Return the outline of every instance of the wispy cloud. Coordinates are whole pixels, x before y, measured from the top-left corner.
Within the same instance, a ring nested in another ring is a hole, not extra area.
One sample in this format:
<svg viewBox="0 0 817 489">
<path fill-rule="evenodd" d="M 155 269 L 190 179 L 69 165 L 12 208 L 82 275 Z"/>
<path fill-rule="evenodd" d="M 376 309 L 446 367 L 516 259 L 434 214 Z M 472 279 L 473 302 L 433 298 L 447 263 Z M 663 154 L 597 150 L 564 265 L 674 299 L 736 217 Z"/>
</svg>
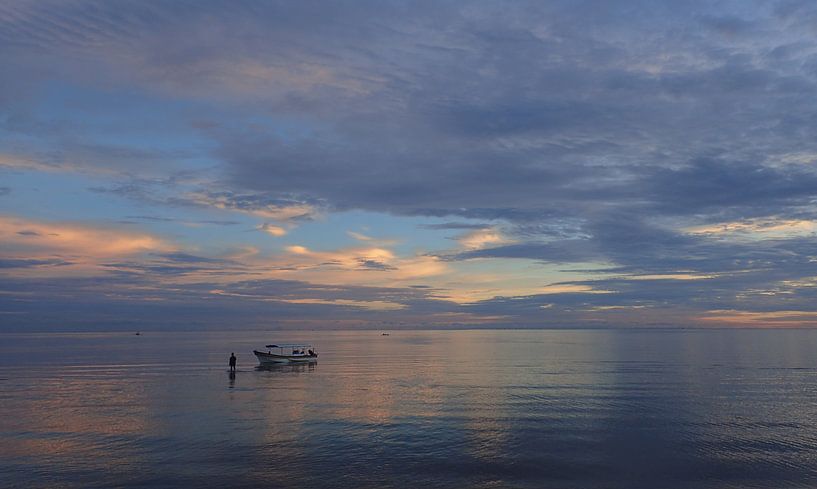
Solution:
<svg viewBox="0 0 817 489">
<path fill-rule="evenodd" d="M 212 220 L 208 219 L 200 220 L 194 220 L 158 216 L 134 215 L 125 216 L 125 219 L 130 219 L 144 221 L 179 223 L 192 226 L 203 225 L 230 226 L 241 224 L 239 221 L 229 220 Z"/>
<path fill-rule="evenodd" d="M 154 251 L 171 251 L 175 248 L 166 241 L 150 234 L 100 228 L 90 226 L 27 220 L 13 217 L 0 216 L 0 238 L 11 253 L 59 253 L 68 256 L 92 256 L 99 257 L 122 256 Z"/>
<path fill-rule="evenodd" d="M 471 231 L 462 235 L 457 238 L 458 243 L 467 250 L 472 250 L 483 249 L 489 247 L 493 247 L 513 241 L 503 235 L 501 231 L 492 228 Z"/>
<path fill-rule="evenodd" d="M 265 223 L 257 227 L 262 231 L 275 237 L 279 237 L 287 235 L 287 230 L 280 226 L 273 225 L 269 223 Z"/>
<path fill-rule="evenodd" d="M 373 241 L 374 238 L 371 237 L 357 232 L 351 231 L 347 231 L 347 234 L 356 240 L 366 242 Z"/>
<path fill-rule="evenodd" d="M 290 199 L 270 198 L 260 194 L 239 194 L 224 192 L 192 192 L 172 201 L 183 205 L 188 203 L 244 213 L 267 219 L 278 221 L 291 221 L 308 220 L 314 218 L 319 212 L 315 205 L 306 202 Z"/>
</svg>

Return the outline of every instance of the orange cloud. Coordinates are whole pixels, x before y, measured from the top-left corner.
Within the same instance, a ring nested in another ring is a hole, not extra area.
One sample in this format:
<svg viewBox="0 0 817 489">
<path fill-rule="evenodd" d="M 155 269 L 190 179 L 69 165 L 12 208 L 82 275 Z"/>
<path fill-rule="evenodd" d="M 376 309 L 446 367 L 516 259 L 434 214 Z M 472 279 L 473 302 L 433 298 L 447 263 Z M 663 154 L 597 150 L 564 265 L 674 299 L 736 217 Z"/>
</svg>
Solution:
<svg viewBox="0 0 817 489">
<path fill-rule="evenodd" d="M 511 240 L 502 235 L 502 234 L 499 230 L 492 228 L 482 229 L 466 233 L 458 238 L 458 241 L 463 248 L 470 250 L 480 249 L 490 245 L 498 245 L 511 242 Z"/>
<path fill-rule="evenodd" d="M 405 282 L 439 276 L 450 271 L 447 263 L 434 256 L 418 255 L 402 257 L 386 247 L 374 246 L 345 248 L 336 250 L 316 251 L 301 245 L 289 245 L 284 248 L 285 253 L 268 257 L 256 256 L 250 258 L 254 272 L 270 278 L 294 279 L 329 285 L 402 286 Z"/>
<path fill-rule="evenodd" d="M 101 273 L 100 263 L 113 258 L 133 256 L 148 252 L 172 252 L 178 249 L 163 239 L 146 233 L 126 232 L 119 230 L 67 223 L 39 222 L 0 215 L 0 240 L 3 244 L 4 258 L 46 260 L 57 259 L 66 261 L 66 266 L 13 270 L 16 275 L 24 276 L 33 274 L 54 276 L 82 274 L 91 275 Z"/>
<path fill-rule="evenodd" d="M 264 223 L 258 227 L 258 229 L 271 235 L 275 237 L 279 237 L 283 236 L 287 234 L 287 230 L 282 227 L 273 225 L 268 223 Z"/>
<path fill-rule="evenodd" d="M 810 220 L 786 219 L 780 219 L 772 217 L 719 223 L 707 225 L 689 227 L 685 229 L 686 233 L 719 237 L 735 237 L 749 239 L 772 239 L 787 238 L 797 236 L 813 235 L 817 230 L 817 223 Z"/>
<path fill-rule="evenodd" d="M 786 310 L 762 312 L 758 312 L 734 310 L 712 310 L 697 318 L 706 323 L 729 326 L 749 326 L 772 327 L 812 327 L 817 326 L 817 312 L 807 311 L 796 311 Z"/>
<path fill-rule="evenodd" d="M 150 251 L 166 252 L 174 250 L 173 246 L 161 239 L 146 233 L 125 232 L 118 230 L 63 223 L 50 223 L 0 216 L 0 238 L 7 248 L 29 251 L 33 250 L 82 256 L 106 257 L 128 255 Z"/>
</svg>

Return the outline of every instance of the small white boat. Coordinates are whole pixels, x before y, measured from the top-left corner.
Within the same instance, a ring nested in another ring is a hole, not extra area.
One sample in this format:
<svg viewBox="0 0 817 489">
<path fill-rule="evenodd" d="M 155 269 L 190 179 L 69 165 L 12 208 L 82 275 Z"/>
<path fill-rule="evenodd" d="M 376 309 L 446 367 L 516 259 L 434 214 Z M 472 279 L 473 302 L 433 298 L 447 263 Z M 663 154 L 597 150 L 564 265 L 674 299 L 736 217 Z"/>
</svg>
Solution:
<svg viewBox="0 0 817 489">
<path fill-rule="evenodd" d="M 318 354 L 311 344 L 272 344 L 266 346 L 267 352 L 255 350 L 253 352 L 259 361 L 260 365 L 267 365 L 287 363 L 306 363 L 317 362 Z"/>
</svg>

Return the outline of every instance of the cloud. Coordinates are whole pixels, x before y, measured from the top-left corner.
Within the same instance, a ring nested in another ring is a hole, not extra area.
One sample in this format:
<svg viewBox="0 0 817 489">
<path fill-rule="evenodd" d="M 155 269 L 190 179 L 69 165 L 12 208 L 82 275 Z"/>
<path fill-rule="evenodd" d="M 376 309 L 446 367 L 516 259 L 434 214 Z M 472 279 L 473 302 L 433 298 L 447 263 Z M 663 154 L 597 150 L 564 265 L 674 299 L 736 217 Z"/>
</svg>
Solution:
<svg viewBox="0 0 817 489">
<path fill-rule="evenodd" d="M 140 220 L 152 222 L 176 222 L 188 225 L 206 225 L 229 226 L 241 224 L 239 221 L 229 220 L 192 220 L 172 218 L 160 216 L 128 215 L 130 216 L 125 216 L 126 219 Z"/>
<path fill-rule="evenodd" d="M 4 259 L 0 258 L 0 269 L 21 268 L 47 267 L 71 265 L 71 262 L 58 259 Z"/>
<path fill-rule="evenodd" d="M 251 280 L 219 285 L 205 282 L 175 283 L 171 286 L 162 286 L 156 283 L 154 276 L 111 274 L 103 277 L 84 278 L 70 277 L 55 277 L 47 280 L 36 278 L 9 278 L 4 284 L 0 299 L 0 311 L 14 314 L 4 319 L 4 329 L 29 331 L 63 329 L 96 329 L 150 327 L 182 329 L 223 328 L 224 324 L 238 321 L 245 327 L 269 327 L 269 316 L 274 315 L 278 327 L 287 328 L 322 327 L 327 328 L 372 327 L 416 327 L 419 320 L 428 325 L 436 321 L 430 313 L 444 313 L 445 325 L 453 318 L 464 320 L 475 319 L 456 305 L 429 298 L 427 291 L 418 289 L 347 286 L 323 286 L 304 282 L 283 280 Z M 165 276 L 166 281 L 174 279 L 173 274 Z"/>
<path fill-rule="evenodd" d="M 660 211 L 684 214 L 730 211 L 752 216 L 759 213 L 767 214 L 776 208 L 791 209 L 808 203 L 817 193 L 817 173 L 810 169 L 797 165 L 776 166 L 764 165 L 751 161 L 732 161 L 720 159 L 703 158 L 677 169 L 659 169 L 645 179 L 644 186 L 649 188 L 650 193 Z"/>
<path fill-rule="evenodd" d="M 282 227 L 274 225 L 268 223 L 264 223 L 258 227 L 258 229 L 271 235 L 275 237 L 279 237 L 287 235 L 287 230 Z"/>
<path fill-rule="evenodd" d="M 380 271 L 393 270 L 397 270 L 397 268 L 393 266 L 387 264 L 383 262 L 372 259 L 360 258 L 358 262 L 361 268 L 364 269 Z"/>
<path fill-rule="evenodd" d="M 90 255 L 99 257 L 131 255 L 151 251 L 171 251 L 174 247 L 160 238 L 144 233 L 125 232 L 114 229 L 105 229 L 82 225 L 33 221 L 7 216 L 0 216 L 0 237 L 6 245 L 6 249 L 15 252 L 31 252 L 62 253 L 70 255 Z"/>
<path fill-rule="evenodd" d="M 165 277 L 184 278 L 187 283 L 193 283 L 204 280 L 220 281 L 227 280 L 231 277 L 251 274 L 243 264 L 227 259 L 203 257 L 181 252 L 173 252 L 169 253 L 152 253 L 148 256 L 126 261 L 117 261 L 101 262 L 98 266 L 107 272 L 122 276 L 137 276 L 154 277 L 155 282 L 159 284 Z M 181 282 L 176 281 L 175 286 Z"/>
<path fill-rule="evenodd" d="M 285 248 L 289 255 L 289 263 L 295 266 L 299 278 L 313 280 L 318 283 L 331 284 L 370 284 L 391 285 L 421 278 L 426 278 L 444 274 L 447 270 L 446 265 L 436 257 L 420 255 L 404 257 L 396 255 L 391 249 L 377 246 L 356 247 L 327 251 L 314 251 L 299 245 L 290 245 Z M 371 272 L 381 272 L 382 276 L 376 277 L 372 276 Z"/>
<path fill-rule="evenodd" d="M 212 207 L 249 214 L 263 218 L 278 221 L 296 221 L 312 219 L 320 212 L 314 204 L 294 199 L 282 198 L 270 198 L 260 194 L 237 194 L 226 191 L 219 192 L 203 191 L 190 193 L 180 198 L 173 199 L 170 203 L 185 204 L 191 204 Z"/>
<path fill-rule="evenodd" d="M 6 269 L 29 276 L 94 265 L 125 295 L 126 278 L 148 290 L 152 280 L 183 282 L 185 299 L 201 306 L 200 295 L 237 305 L 265 287 L 307 294 L 305 284 L 322 289 L 321 297 L 292 295 L 275 305 L 293 318 L 298 305 L 314 313 L 368 309 L 358 303 L 401 304 L 387 312 L 418 320 L 424 313 L 506 324 L 655 324 L 670 317 L 676 322 L 809 323 L 816 271 L 812 248 L 817 192 L 817 121 L 813 109 L 817 86 L 817 45 L 812 36 L 817 9 L 806 1 L 727 5 L 698 2 L 683 10 L 670 1 L 615 5 L 599 2 L 433 3 L 416 9 L 399 3 L 363 2 L 344 4 L 203 3 L 193 10 L 173 3 L 115 5 L 91 1 L 18 3 L 0 8 L 0 88 L 0 131 L 6 144 L 0 168 L 6 174 L 85 178 L 99 200 L 121 198 L 150 210 L 127 211 L 140 224 L 175 222 L 185 226 L 237 224 L 224 214 L 257 220 L 258 230 L 280 238 L 303 221 L 318 221 L 339 211 L 361 210 L 395 217 L 434 218 L 423 230 L 460 233 L 453 248 L 399 253 L 398 239 L 383 240 L 350 230 L 356 246 L 265 240 L 276 249 L 235 242 L 230 258 L 178 246 L 157 234 L 97 225 L 5 217 L 0 220 Z M 213 219 L 188 220 L 163 217 L 181 208 L 212 214 Z M 0 196 L 16 205 L 27 201 L 17 186 L 0 188 Z M 407 289 L 424 292 L 396 299 L 380 289 Z M 134 296 L 170 299 L 173 293 L 152 290 Z M 37 290 L 56 295 L 69 292 L 39 283 Z M 323 287 L 343 289 L 348 295 L 334 297 Z M 283 282 L 251 283 L 252 277 Z"/>
<path fill-rule="evenodd" d="M 66 122 L 66 128 L 54 128 L 37 126 L 20 131 L 11 131 L 14 144 L 18 149 L 18 153 L 0 153 L 0 169 L 19 171 L 33 171 L 47 173 L 78 173 L 93 176 L 121 177 L 131 175 L 137 168 L 142 178 L 158 178 L 170 171 L 179 171 L 181 167 L 180 163 L 192 155 L 178 151 L 152 150 L 132 146 L 112 144 L 93 140 L 93 136 L 87 134 Z M 66 133 L 77 132 L 70 136 Z M 27 137 L 20 137 L 19 132 Z"/>
<path fill-rule="evenodd" d="M 574 263 L 604 259 L 604 254 L 598 250 L 597 246 L 590 240 L 561 240 L 553 242 L 530 242 L 504 245 L 500 246 L 469 250 L 448 254 L 441 255 L 441 258 L 448 260 L 465 260 L 475 258 L 507 258 L 528 259 L 559 263 Z"/>
<path fill-rule="evenodd" d="M 648 201 L 676 212 L 709 203 L 710 211 L 767 177 L 774 152 L 791 153 L 790 130 L 808 131 L 807 103 L 814 91 L 814 80 L 796 65 L 808 59 L 805 31 L 787 29 L 790 66 L 765 58 L 765 53 L 779 47 L 782 16 L 748 20 L 746 11 L 703 6 L 695 15 L 680 12 L 667 1 L 643 8 L 644 19 L 625 19 L 615 10 L 563 5 L 519 4 L 504 10 L 488 1 L 466 9 L 448 5 L 407 11 L 392 5 L 370 4 L 342 8 L 248 4 L 226 11 L 213 3 L 179 19 L 177 8 L 132 6 L 134 22 L 127 22 L 103 5 L 95 19 L 86 19 L 80 6 L 17 7 L 6 23 L 22 16 L 33 24 L 7 31 L 11 58 L 25 67 L 38 21 L 46 35 L 38 34 L 36 46 L 62 49 L 68 60 L 81 59 L 137 85 L 179 98 L 219 100 L 223 107 L 234 107 L 236 97 L 251 97 L 261 113 L 272 110 L 276 122 L 225 123 L 207 129 L 231 189 L 197 192 L 180 199 L 280 220 L 311 215 L 315 201 L 339 209 L 358 208 L 412 215 L 461 216 L 533 221 L 549 216 L 582 219 L 593 205 L 615 200 L 620 206 Z M 53 74 L 67 79 L 73 70 L 68 62 L 50 65 Z M 713 154 L 726 156 L 731 165 L 704 164 Z M 345 22 L 326 24 L 325 8 Z M 798 189 L 784 185 L 775 193 L 805 191 L 808 180 Z M 689 35 L 667 27 L 679 23 L 691 26 Z M 213 32 L 239 32 L 227 39 Z M 740 172 L 745 164 L 754 165 L 757 171 Z M 452 27 L 440 31 L 437 21 Z M 116 86 L 128 84 L 114 76 Z M 592 31 L 579 27 L 592 22 Z"/>
<path fill-rule="evenodd" d="M 186 185 L 182 182 L 178 182 L 176 176 L 161 180 L 149 180 L 133 179 L 107 186 L 90 187 L 89 190 L 96 193 L 114 195 L 161 208 L 174 207 L 188 207 L 224 210 L 294 225 L 300 222 L 313 220 L 322 215 L 324 205 L 316 201 L 299 200 L 292 197 L 270 197 L 260 193 L 237 193 L 227 190 L 215 191 L 205 187 L 217 185 L 213 182 L 205 182 L 206 186 Z M 187 220 L 153 216 L 131 216 L 128 218 L 159 222 L 178 222 L 185 225 L 193 226 L 205 224 L 224 225 L 238 224 L 237 221 L 220 219 L 204 220 Z"/>
<path fill-rule="evenodd" d="M 205 257 L 194 255 L 187 253 L 176 251 L 177 252 L 161 253 L 154 253 L 153 255 L 157 256 L 169 261 L 180 263 L 210 263 L 223 264 L 228 263 L 228 260 Z"/>
<path fill-rule="evenodd" d="M 34 160 L 29 157 L 5 154 L 0 154 L 0 168 L 8 170 L 33 170 L 45 172 L 60 171 L 60 167 L 55 164 L 50 164 L 37 161 Z"/>
<path fill-rule="evenodd" d="M 506 243 L 511 240 L 502 235 L 502 234 L 499 230 L 491 228 L 471 231 L 458 237 L 457 240 L 461 246 L 468 250 L 473 250 L 482 249 L 488 247 L 489 245 L 494 246 Z"/>
<path fill-rule="evenodd" d="M 359 241 L 367 242 L 373 240 L 373 238 L 369 236 L 359 233 L 352 231 L 347 231 L 347 235 Z"/>
<path fill-rule="evenodd" d="M 685 229 L 689 233 L 716 237 L 724 239 L 783 239 L 802 236 L 813 236 L 817 230 L 817 225 L 813 220 L 791 219 L 756 218 L 733 222 L 726 222 L 695 226 Z"/>
<path fill-rule="evenodd" d="M 420 225 L 420 227 L 424 229 L 437 230 L 462 230 L 466 229 L 479 230 L 491 227 L 491 225 L 487 224 L 470 223 L 454 222 L 445 222 L 447 223 L 429 224 Z"/>
</svg>

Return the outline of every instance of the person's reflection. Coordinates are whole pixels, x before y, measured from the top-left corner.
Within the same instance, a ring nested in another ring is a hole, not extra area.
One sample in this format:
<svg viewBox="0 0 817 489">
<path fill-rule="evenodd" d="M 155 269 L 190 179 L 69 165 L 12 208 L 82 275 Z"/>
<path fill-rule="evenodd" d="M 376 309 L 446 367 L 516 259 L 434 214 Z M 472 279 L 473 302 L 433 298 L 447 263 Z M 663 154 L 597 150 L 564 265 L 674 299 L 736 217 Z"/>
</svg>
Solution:
<svg viewBox="0 0 817 489">
<path fill-rule="evenodd" d="M 229 371 L 228 375 L 229 377 L 229 388 L 234 388 L 235 385 L 236 373 L 235 371 Z"/>
</svg>

